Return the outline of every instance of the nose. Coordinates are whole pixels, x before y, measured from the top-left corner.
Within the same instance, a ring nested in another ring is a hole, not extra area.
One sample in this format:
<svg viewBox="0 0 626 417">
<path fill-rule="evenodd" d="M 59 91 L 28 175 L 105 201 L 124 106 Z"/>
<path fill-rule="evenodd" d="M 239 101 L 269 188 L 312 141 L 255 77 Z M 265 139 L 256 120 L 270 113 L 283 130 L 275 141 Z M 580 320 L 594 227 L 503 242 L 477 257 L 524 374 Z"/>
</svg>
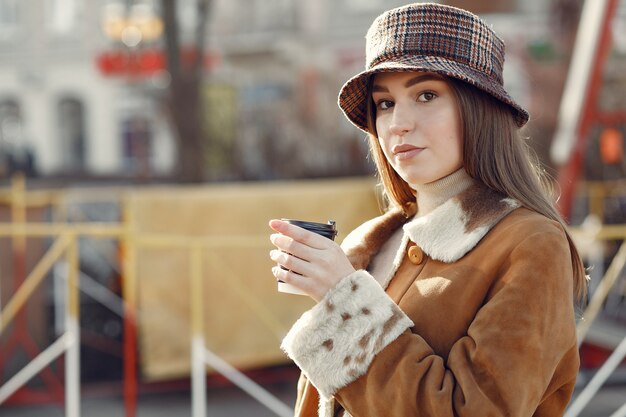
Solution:
<svg viewBox="0 0 626 417">
<path fill-rule="evenodd" d="M 395 103 L 393 110 L 393 114 L 390 126 L 389 127 L 391 132 L 395 135 L 401 136 L 409 132 L 414 129 L 415 123 L 415 119 L 414 115 L 407 106 L 399 103 Z"/>
</svg>

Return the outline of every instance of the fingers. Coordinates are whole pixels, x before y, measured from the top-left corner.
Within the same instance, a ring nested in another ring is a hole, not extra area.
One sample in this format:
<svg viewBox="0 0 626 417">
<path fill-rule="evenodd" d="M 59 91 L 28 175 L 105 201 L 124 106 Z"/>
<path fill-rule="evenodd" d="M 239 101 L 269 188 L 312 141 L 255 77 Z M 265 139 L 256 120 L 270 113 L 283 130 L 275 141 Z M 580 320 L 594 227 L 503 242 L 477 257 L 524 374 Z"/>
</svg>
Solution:
<svg viewBox="0 0 626 417">
<path fill-rule="evenodd" d="M 288 270 L 293 271 L 301 275 L 309 276 L 311 269 L 311 264 L 307 261 L 299 258 L 289 253 L 278 250 L 271 250 L 270 253 L 270 257 L 273 261 L 282 266 Z"/>
<path fill-rule="evenodd" d="M 298 274 L 292 271 L 284 269 L 278 266 L 276 266 L 271 269 L 273 274 L 276 277 L 277 281 L 281 281 L 297 287 L 301 289 L 307 286 L 307 279 Z"/>
<path fill-rule="evenodd" d="M 316 291 L 315 282 L 301 275 L 297 274 L 292 271 L 286 270 L 276 266 L 272 268 L 272 274 L 276 277 L 277 281 L 281 281 L 297 288 L 308 294 L 316 301 L 318 301 L 324 296 L 318 291 Z"/>
<path fill-rule="evenodd" d="M 282 234 L 277 233 L 270 236 L 270 240 L 274 246 L 278 249 L 282 251 L 293 255 L 301 259 L 310 260 L 316 250 L 316 249 L 299 242 L 293 238 Z"/>
<path fill-rule="evenodd" d="M 268 225 L 278 233 L 270 235 L 270 240 L 277 247 L 270 252 L 270 258 L 279 265 L 273 268 L 272 272 L 277 279 L 298 288 L 315 300 L 318 301 L 344 277 L 354 272 L 354 268 L 340 247 L 330 239 L 280 220 L 271 220 Z"/>
<path fill-rule="evenodd" d="M 319 250 L 328 246 L 329 240 L 312 232 L 279 220 L 270 220 L 270 227 L 279 233 L 271 234 L 270 240 L 278 250 L 274 250 L 269 253 L 271 259 L 289 270 L 293 270 L 299 274 L 306 275 L 312 271 L 312 266 L 309 261 L 315 260 L 319 255 Z"/>
<path fill-rule="evenodd" d="M 304 229 L 280 220 L 274 219 L 269 221 L 269 226 L 274 230 L 281 234 L 289 237 L 298 242 L 315 249 L 321 249 L 326 248 L 330 240 L 313 232 Z"/>
</svg>

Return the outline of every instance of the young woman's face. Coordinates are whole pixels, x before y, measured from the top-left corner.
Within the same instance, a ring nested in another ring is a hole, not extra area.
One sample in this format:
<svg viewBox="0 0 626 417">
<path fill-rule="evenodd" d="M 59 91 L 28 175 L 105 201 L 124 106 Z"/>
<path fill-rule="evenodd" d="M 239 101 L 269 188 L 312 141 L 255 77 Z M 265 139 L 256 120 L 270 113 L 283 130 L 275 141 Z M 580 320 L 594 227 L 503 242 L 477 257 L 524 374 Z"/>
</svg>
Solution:
<svg viewBox="0 0 626 417">
<path fill-rule="evenodd" d="M 449 175 L 462 167 L 463 143 L 460 115 L 453 91 L 443 77 L 433 73 L 421 72 L 378 73 L 374 79 L 372 96 L 376 113 L 376 126 L 379 143 L 387 160 L 397 173 L 411 186 L 429 183 Z"/>
</svg>

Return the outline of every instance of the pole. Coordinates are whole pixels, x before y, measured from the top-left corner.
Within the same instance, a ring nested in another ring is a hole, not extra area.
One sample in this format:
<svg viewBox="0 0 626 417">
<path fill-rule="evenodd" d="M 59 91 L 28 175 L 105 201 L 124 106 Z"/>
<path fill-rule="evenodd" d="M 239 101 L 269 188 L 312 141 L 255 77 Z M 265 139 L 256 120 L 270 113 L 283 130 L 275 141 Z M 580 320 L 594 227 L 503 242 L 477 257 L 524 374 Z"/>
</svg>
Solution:
<svg viewBox="0 0 626 417">
<path fill-rule="evenodd" d="M 190 256 L 191 281 L 190 285 L 192 308 L 191 312 L 192 338 L 191 356 L 192 378 L 192 417 L 206 417 L 207 408 L 206 401 L 206 373 L 204 359 L 205 340 L 204 335 L 203 310 L 202 304 L 203 294 L 202 269 L 202 246 L 196 245 L 191 248 Z"/>
<path fill-rule="evenodd" d="M 77 235 L 72 235 L 70 244 L 67 251 L 67 295 L 65 323 L 66 331 L 71 337 L 71 342 L 67 349 L 65 365 L 65 401 L 66 417 L 79 417 L 80 413 L 80 336 L 79 313 L 80 309 L 79 288 L 79 257 Z"/>
<path fill-rule="evenodd" d="M 137 359 L 136 336 L 136 275 L 135 228 L 134 218 L 129 199 L 125 198 L 122 203 L 123 211 L 123 221 L 125 225 L 125 231 L 121 246 L 121 264 L 123 265 L 122 282 L 122 287 L 124 303 L 124 393 L 125 417 L 135 417 L 137 405 L 137 373 L 136 364 Z"/>
</svg>

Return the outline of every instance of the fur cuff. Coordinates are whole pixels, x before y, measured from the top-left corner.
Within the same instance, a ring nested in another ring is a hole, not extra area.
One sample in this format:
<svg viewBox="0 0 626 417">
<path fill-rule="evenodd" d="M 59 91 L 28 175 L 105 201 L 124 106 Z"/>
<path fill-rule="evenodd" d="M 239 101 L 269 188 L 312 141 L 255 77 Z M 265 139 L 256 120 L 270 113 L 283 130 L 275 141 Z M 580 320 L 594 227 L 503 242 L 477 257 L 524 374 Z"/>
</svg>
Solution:
<svg viewBox="0 0 626 417">
<path fill-rule="evenodd" d="M 413 326 L 412 322 L 388 296 L 377 282 L 365 271 L 359 270 L 342 279 L 315 307 L 305 313 L 293 326 L 283 341 L 281 347 L 298 366 L 317 389 L 321 397 L 328 399 L 338 390 L 351 383 L 366 372 L 375 355 L 394 340 L 408 328 Z"/>
</svg>

